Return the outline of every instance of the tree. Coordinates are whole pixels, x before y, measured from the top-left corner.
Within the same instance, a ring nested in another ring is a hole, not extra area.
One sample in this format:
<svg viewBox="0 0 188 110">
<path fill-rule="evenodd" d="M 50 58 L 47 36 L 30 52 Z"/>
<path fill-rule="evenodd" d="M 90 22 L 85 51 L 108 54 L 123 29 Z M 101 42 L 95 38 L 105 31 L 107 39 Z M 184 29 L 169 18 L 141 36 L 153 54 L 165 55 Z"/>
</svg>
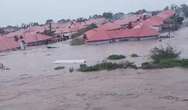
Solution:
<svg viewBox="0 0 188 110">
<path fill-rule="evenodd" d="M 75 21 L 78 22 L 84 22 L 88 20 L 84 18 L 83 18 L 79 18 Z"/>
<path fill-rule="evenodd" d="M 32 26 L 39 26 L 39 23 L 37 22 L 33 22 L 28 25 Z"/>
<path fill-rule="evenodd" d="M 113 16 L 113 19 L 117 20 L 118 19 L 122 19 L 120 18 L 124 17 L 125 14 L 121 12 L 117 13 L 116 12 Z"/>
<path fill-rule="evenodd" d="M 94 18 L 92 19 L 102 18 L 104 16 L 100 15 L 95 14 L 95 15 L 89 17 L 90 19 Z"/>
<path fill-rule="evenodd" d="M 163 9 L 165 10 L 169 10 L 169 6 L 167 6 Z"/>
<path fill-rule="evenodd" d="M 170 35 L 170 31 L 173 31 L 178 30 L 183 23 L 184 18 L 177 15 L 172 17 L 170 17 L 172 18 L 168 20 L 164 22 L 164 23 L 168 25 L 169 33 Z M 163 27 L 164 29 L 166 28 L 164 27 Z"/>
<path fill-rule="evenodd" d="M 142 14 L 148 12 L 144 9 L 143 9 L 136 11 L 136 14 Z"/>
<path fill-rule="evenodd" d="M 109 12 L 104 12 L 102 16 L 107 19 L 112 19 L 113 17 L 113 13 Z"/>
<path fill-rule="evenodd" d="M 161 12 L 159 11 L 152 11 L 151 14 L 152 12 L 152 16 L 154 16 L 158 14 L 159 13 Z"/>
<path fill-rule="evenodd" d="M 178 15 L 175 19 L 176 22 L 180 24 L 183 24 L 184 18 L 182 17 L 178 17 Z"/>
<path fill-rule="evenodd" d="M 178 8 L 179 7 L 175 4 L 172 4 L 171 6 L 171 10 L 172 10 L 176 11 Z"/>
<path fill-rule="evenodd" d="M 182 12 L 183 12 L 185 17 L 188 17 L 188 5 L 184 4 L 181 5 Z"/>
<path fill-rule="evenodd" d="M 0 34 L 4 34 L 5 32 L 3 28 L 0 28 Z"/>
<path fill-rule="evenodd" d="M 53 23 L 53 19 L 48 19 L 46 22 L 46 24 L 48 24 Z"/>
<path fill-rule="evenodd" d="M 25 29 L 29 27 L 30 25 L 23 23 L 21 24 L 21 28 Z"/>
<path fill-rule="evenodd" d="M 72 21 L 69 19 L 63 19 L 56 21 L 59 23 L 64 23 Z"/>
</svg>

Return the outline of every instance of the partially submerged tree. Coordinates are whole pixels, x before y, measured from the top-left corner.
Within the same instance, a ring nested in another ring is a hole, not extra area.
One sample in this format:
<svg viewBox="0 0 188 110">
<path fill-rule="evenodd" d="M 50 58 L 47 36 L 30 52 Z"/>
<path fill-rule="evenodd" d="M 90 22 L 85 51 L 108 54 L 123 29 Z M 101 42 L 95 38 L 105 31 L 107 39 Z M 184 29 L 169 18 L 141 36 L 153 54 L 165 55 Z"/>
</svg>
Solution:
<svg viewBox="0 0 188 110">
<path fill-rule="evenodd" d="M 188 17 L 188 5 L 186 4 L 182 4 L 181 7 L 183 14 L 184 12 L 185 17 Z"/>
<path fill-rule="evenodd" d="M 163 47 L 159 48 L 155 47 L 151 52 L 152 53 L 151 58 L 152 58 L 154 62 L 160 62 L 160 60 L 167 59 L 173 59 L 179 57 L 179 56 L 181 52 L 180 52 L 176 50 L 172 47 L 171 46 L 167 46 L 166 48 Z"/>
</svg>

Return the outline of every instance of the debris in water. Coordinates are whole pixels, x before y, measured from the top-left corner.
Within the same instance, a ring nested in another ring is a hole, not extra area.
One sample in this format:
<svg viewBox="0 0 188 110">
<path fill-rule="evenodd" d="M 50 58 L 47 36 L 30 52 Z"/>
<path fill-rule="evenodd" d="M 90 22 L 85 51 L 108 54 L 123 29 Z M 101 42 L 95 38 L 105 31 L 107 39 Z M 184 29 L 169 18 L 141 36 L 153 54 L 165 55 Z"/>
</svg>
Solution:
<svg viewBox="0 0 188 110">
<path fill-rule="evenodd" d="M 61 70 L 66 68 L 63 66 L 57 66 L 59 67 L 55 67 L 54 70 Z"/>
</svg>

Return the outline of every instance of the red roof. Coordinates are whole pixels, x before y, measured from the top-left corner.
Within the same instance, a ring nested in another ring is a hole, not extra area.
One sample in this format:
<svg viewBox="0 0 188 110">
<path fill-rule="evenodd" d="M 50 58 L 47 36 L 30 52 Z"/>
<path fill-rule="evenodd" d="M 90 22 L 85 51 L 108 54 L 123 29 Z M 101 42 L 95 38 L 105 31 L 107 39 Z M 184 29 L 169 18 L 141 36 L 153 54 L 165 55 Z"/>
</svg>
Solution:
<svg viewBox="0 0 188 110">
<path fill-rule="evenodd" d="M 162 12 L 155 16 L 153 16 L 148 19 L 142 22 L 146 25 L 151 26 L 159 26 L 163 24 L 165 20 L 166 20 L 175 15 L 175 12 L 171 10 L 165 10 L 167 11 L 162 11 Z"/>
<path fill-rule="evenodd" d="M 19 46 L 14 40 L 6 37 L 0 37 L 0 51 L 5 51 L 18 48 Z"/>
<path fill-rule="evenodd" d="M 0 52 L 3 51 L 5 51 L 15 49 L 19 47 L 19 42 L 14 41 L 15 38 L 13 37 L 0 37 Z M 50 36 L 40 34 L 32 33 L 27 33 L 23 34 L 20 35 L 22 35 L 25 42 L 28 43 L 33 43 L 41 41 L 44 41 L 52 39 Z"/>
<path fill-rule="evenodd" d="M 122 27 L 122 25 L 127 25 L 128 23 L 137 21 L 141 16 L 142 15 L 132 15 L 134 16 L 129 16 L 125 18 L 111 22 L 109 22 L 103 25 L 96 29 L 101 30 L 111 30 L 118 29 Z"/>
<path fill-rule="evenodd" d="M 46 35 L 33 33 L 25 33 L 27 34 L 23 34 L 23 38 L 26 43 L 32 43 L 36 42 L 43 41 L 51 39 L 51 37 Z"/>
<path fill-rule="evenodd" d="M 132 29 L 120 30 L 119 35 L 118 33 L 119 37 L 122 37 L 125 38 L 123 37 L 127 38 L 125 37 L 130 38 L 141 38 L 155 36 L 159 35 L 159 32 L 155 30 L 150 27 L 143 24 L 141 24 Z"/>
<path fill-rule="evenodd" d="M 71 32 L 76 32 L 80 30 L 81 29 L 85 28 L 89 25 L 93 23 L 99 25 L 106 21 L 107 20 L 103 18 L 100 18 L 96 19 L 90 19 L 84 22 L 69 22 L 66 26 L 65 24 L 62 28 L 62 26 L 57 26 L 60 28 L 56 29 L 56 33 L 60 33 Z M 62 23 L 61 25 L 63 25 Z"/>
<path fill-rule="evenodd" d="M 146 25 L 151 26 L 158 26 L 162 25 L 164 20 L 162 20 L 164 19 L 158 16 L 152 16 L 152 17 L 142 22 Z"/>
<path fill-rule="evenodd" d="M 99 30 L 92 30 L 86 33 L 87 38 L 87 42 L 92 42 L 101 41 L 114 39 L 129 38 L 139 38 L 150 37 L 159 35 L 159 32 L 146 25 L 143 24 L 141 25 L 142 24 L 138 25 L 134 28 L 130 29 L 122 29 L 113 31 Z"/>
<path fill-rule="evenodd" d="M 52 39 L 52 37 L 46 35 L 34 33 L 25 33 L 20 36 L 22 36 L 24 41 L 27 43 L 33 43 L 41 41 L 44 41 Z M 13 40 L 14 40 L 14 37 L 8 37 Z M 18 37 L 20 37 L 19 35 Z M 18 43 L 18 42 L 17 41 L 17 43 Z"/>
<path fill-rule="evenodd" d="M 97 31 L 99 30 L 92 30 L 87 32 L 86 31 L 87 41 L 87 42 L 98 41 L 104 41 L 112 39 L 111 38 L 110 34 L 109 36 L 107 32 L 108 31 L 103 30 Z"/>
<path fill-rule="evenodd" d="M 146 37 L 155 36 L 159 35 L 159 32 L 157 30 L 150 28 L 153 26 L 159 26 L 163 24 L 165 20 L 175 15 L 175 12 L 171 10 L 168 10 L 164 11 L 155 16 L 153 16 L 148 19 L 144 21 L 133 22 L 136 21 L 142 16 L 140 15 L 127 17 L 127 18 L 120 20 L 119 20 L 105 24 L 94 30 L 92 30 L 86 33 L 88 39 L 86 40 L 89 42 L 96 41 L 100 41 L 113 39 L 124 38 L 141 38 Z M 129 24 L 127 23 L 132 22 L 132 24 L 134 28 L 130 29 L 125 29 L 120 27 L 125 24 Z M 114 30 L 115 29 L 117 30 Z"/>
<path fill-rule="evenodd" d="M 175 15 L 175 11 L 171 10 L 165 10 L 167 11 L 163 11 L 156 16 L 158 16 L 162 18 L 164 20 L 165 20 Z"/>
</svg>

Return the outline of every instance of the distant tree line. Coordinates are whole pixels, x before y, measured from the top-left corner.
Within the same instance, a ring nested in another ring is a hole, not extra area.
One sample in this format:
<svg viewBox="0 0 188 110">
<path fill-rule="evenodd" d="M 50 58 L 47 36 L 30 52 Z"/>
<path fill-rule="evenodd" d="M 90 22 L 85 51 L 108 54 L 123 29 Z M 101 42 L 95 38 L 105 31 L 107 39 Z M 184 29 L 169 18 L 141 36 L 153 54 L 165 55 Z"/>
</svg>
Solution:
<svg viewBox="0 0 188 110">
<path fill-rule="evenodd" d="M 109 12 L 105 12 L 101 14 L 96 14 L 91 16 L 87 19 L 88 18 L 83 18 L 83 17 L 72 20 L 70 19 L 61 19 L 56 22 L 58 23 L 75 22 L 85 22 L 89 19 L 105 18 L 106 19 L 111 20 L 115 20 L 123 18 L 126 15 L 122 12 L 115 13 Z M 164 9 L 164 10 L 168 10 L 170 9 L 176 11 L 176 17 L 175 15 L 174 20 L 173 22 L 175 21 L 180 24 L 182 23 L 183 19 L 182 17 L 188 17 L 188 6 L 187 4 L 177 5 L 174 4 L 170 6 L 166 6 Z M 6 34 L 11 32 L 18 31 L 20 29 L 25 29 L 32 26 L 41 26 L 44 24 L 40 24 L 37 22 L 31 22 L 33 23 L 26 24 L 24 23 L 19 26 L 12 26 L 0 27 L 0 34 Z M 142 9 L 140 10 L 139 10 L 135 12 L 129 13 L 132 14 L 141 14 L 149 11 L 146 11 L 148 10 Z M 53 19 L 50 19 L 46 20 L 46 21 L 44 25 L 49 25 L 49 24 L 54 22 L 54 20 Z M 161 11 L 151 11 L 152 15 L 156 15 Z M 48 32 L 50 32 L 49 30 Z"/>
<path fill-rule="evenodd" d="M 114 20 L 119 19 L 123 17 L 124 17 L 125 14 L 122 12 L 115 13 L 109 12 L 105 12 L 101 15 L 98 15 L 96 14 L 92 16 L 88 17 L 91 19 L 92 18 L 96 19 L 99 18 L 104 18 L 110 20 Z"/>
<path fill-rule="evenodd" d="M 172 4 L 174 5 L 168 6 L 167 6 L 163 9 L 165 10 L 169 10 L 170 9 L 176 11 L 177 14 L 182 16 L 183 14 L 184 17 L 188 17 L 188 5 L 186 4 L 182 4 L 178 6 L 179 5 Z"/>
</svg>

